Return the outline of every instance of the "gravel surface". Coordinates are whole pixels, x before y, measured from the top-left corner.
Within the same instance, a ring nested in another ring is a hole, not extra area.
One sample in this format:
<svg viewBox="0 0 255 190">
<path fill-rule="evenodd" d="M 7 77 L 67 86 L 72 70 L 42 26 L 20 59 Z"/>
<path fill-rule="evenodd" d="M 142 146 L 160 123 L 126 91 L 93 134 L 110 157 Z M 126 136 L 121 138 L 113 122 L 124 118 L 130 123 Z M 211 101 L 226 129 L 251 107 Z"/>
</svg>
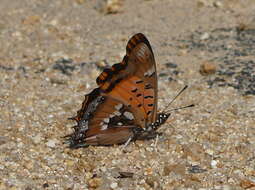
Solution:
<svg viewBox="0 0 255 190">
<path fill-rule="evenodd" d="M 107 0 L 40 0 L 26 0 L 20 1 L 0 0 L 0 165 L 0 190 L 10 189 L 15 190 L 52 189 L 145 190 L 215 190 L 219 189 L 230 190 L 255 189 L 255 23 L 255 0 Z M 72 132 L 72 127 L 75 123 L 66 119 L 75 115 L 87 93 L 96 87 L 95 79 L 105 66 L 119 62 L 124 54 L 127 41 L 134 33 L 143 32 L 151 42 L 157 63 L 159 79 L 159 110 L 163 108 L 185 84 L 190 85 L 187 91 L 173 103 L 172 107 L 184 106 L 193 103 L 197 104 L 194 108 L 176 111 L 165 125 L 160 128 L 161 135 L 158 139 L 132 142 L 122 151 L 123 145 L 104 147 L 90 147 L 73 150 L 66 146 L 62 137 Z"/>
</svg>

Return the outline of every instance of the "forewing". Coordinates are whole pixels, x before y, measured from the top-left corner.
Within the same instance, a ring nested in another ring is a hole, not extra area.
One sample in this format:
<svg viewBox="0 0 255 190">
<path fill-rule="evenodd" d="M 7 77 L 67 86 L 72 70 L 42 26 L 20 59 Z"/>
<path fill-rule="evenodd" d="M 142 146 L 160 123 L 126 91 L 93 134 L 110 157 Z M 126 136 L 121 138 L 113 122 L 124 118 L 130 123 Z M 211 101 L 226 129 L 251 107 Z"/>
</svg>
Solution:
<svg viewBox="0 0 255 190">
<path fill-rule="evenodd" d="M 136 123 L 142 127 L 146 127 L 146 123 L 149 122 L 150 123 L 156 121 L 157 103 L 157 79 L 156 66 L 154 56 L 149 42 L 143 34 L 140 33 L 133 36 L 129 41 L 126 48 L 126 55 L 121 63 L 113 65 L 110 69 L 105 69 L 97 79 L 98 84 L 100 89 L 108 96 L 113 97 L 124 103 L 126 106 L 130 106 L 134 114 L 135 112 Z"/>
</svg>

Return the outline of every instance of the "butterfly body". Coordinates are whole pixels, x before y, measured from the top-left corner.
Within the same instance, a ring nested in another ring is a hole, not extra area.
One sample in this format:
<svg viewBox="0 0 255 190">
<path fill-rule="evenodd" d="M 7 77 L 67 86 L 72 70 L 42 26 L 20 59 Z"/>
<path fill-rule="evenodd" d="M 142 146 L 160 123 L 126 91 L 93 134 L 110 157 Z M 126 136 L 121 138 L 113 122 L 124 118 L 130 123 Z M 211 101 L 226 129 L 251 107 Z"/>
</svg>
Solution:
<svg viewBox="0 0 255 190">
<path fill-rule="evenodd" d="M 155 59 L 149 42 L 143 34 L 139 33 L 133 36 L 129 41 L 126 48 L 126 54 L 123 59 L 122 62 L 114 65 L 110 68 L 106 68 L 99 76 L 96 81 L 99 87 L 86 95 L 81 109 L 77 112 L 77 116 L 71 118 L 77 122 L 77 124 L 74 128 L 74 133 L 67 136 L 71 148 L 76 148 L 89 145 L 108 145 L 124 143 L 130 139 L 143 139 L 155 136 L 157 128 L 164 123 L 170 115 L 165 113 L 157 113 L 157 76 Z"/>
</svg>

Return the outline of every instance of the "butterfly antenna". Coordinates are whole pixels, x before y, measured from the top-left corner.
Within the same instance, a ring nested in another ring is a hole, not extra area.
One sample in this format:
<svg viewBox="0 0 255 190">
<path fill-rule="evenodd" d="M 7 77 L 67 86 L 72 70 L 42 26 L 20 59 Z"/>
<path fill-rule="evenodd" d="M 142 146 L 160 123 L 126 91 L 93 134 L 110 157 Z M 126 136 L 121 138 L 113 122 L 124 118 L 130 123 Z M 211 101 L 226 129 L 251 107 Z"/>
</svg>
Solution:
<svg viewBox="0 0 255 190">
<path fill-rule="evenodd" d="M 163 112 L 165 112 L 168 107 L 174 102 L 176 98 L 180 95 L 187 89 L 188 85 L 185 85 L 187 86 L 183 86 L 185 87 L 176 95 L 164 109 Z M 191 107 L 193 106 L 189 106 L 187 107 Z M 175 108 L 178 109 L 180 108 Z M 186 107 L 186 106 L 185 105 L 185 107 Z"/>
<path fill-rule="evenodd" d="M 174 111 L 187 108 L 194 107 L 195 105 L 194 104 L 190 104 L 190 105 L 177 108 L 172 109 L 167 111 L 166 114 Z"/>
</svg>

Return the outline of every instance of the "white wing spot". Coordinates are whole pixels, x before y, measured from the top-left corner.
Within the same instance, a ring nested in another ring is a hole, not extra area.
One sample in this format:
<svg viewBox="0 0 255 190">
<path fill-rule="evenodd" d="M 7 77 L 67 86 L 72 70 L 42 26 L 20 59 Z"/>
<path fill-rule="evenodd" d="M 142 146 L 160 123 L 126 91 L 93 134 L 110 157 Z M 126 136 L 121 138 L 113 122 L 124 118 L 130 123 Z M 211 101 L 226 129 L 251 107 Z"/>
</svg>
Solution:
<svg viewBox="0 0 255 190">
<path fill-rule="evenodd" d="M 134 117 L 132 113 L 130 112 L 126 112 L 128 111 L 124 112 L 124 115 L 127 119 L 132 120 L 134 119 Z"/>
<path fill-rule="evenodd" d="M 101 130 L 106 130 L 108 127 L 108 125 L 104 124 L 103 126 L 102 124 Z"/>
<path fill-rule="evenodd" d="M 118 111 L 116 111 L 115 110 L 114 115 L 119 116 L 122 114 Z"/>
<path fill-rule="evenodd" d="M 122 108 L 123 104 L 119 104 L 114 107 L 118 110 L 120 110 Z"/>
<path fill-rule="evenodd" d="M 114 111 L 116 112 L 113 112 L 114 116 L 120 116 L 122 114 L 118 111 Z"/>
<path fill-rule="evenodd" d="M 124 124 L 122 122 L 118 122 L 118 123 L 116 124 L 120 126 Z"/>
<path fill-rule="evenodd" d="M 155 73 L 155 69 L 156 68 L 152 67 L 151 68 L 147 70 L 144 74 L 145 77 L 149 77 L 153 75 Z"/>
<path fill-rule="evenodd" d="M 109 123 L 110 119 L 109 118 L 105 118 L 103 119 L 104 123 Z"/>
</svg>

